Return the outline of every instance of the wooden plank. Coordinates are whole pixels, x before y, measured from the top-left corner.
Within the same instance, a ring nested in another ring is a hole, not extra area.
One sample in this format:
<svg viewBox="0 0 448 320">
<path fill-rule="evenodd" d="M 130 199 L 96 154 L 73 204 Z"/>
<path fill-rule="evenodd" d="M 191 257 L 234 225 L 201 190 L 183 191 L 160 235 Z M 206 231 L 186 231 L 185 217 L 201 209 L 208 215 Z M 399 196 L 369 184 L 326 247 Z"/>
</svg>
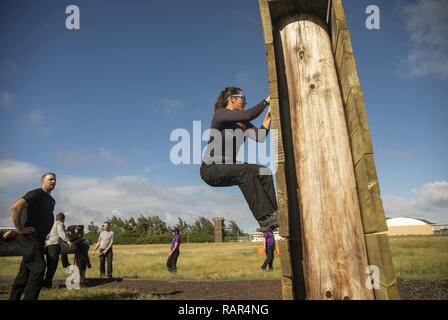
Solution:
<svg viewBox="0 0 448 320">
<path fill-rule="evenodd" d="M 281 237 L 288 238 L 290 237 L 289 219 L 288 202 L 286 185 L 285 168 L 285 163 L 278 163 L 277 174 L 277 195 L 278 203 L 279 225 L 279 234 Z"/>
<path fill-rule="evenodd" d="M 278 82 L 277 80 L 273 81 L 269 80 L 269 91 L 271 99 L 271 107 L 272 105 L 272 101 L 273 99 L 277 99 L 277 101 L 279 96 L 278 93 Z M 278 101 L 277 102 L 278 104 Z"/>
<path fill-rule="evenodd" d="M 336 53 L 339 34 L 342 30 L 348 29 L 346 23 L 344 11 L 341 0 L 331 0 L 330 19 L 330 33 L 333 53 Z"/>
<path fill-rule="evenodd" d="M 291 117 L 291 123 L 297 178 L 299 187 L 300 211 L 304 241 L 304 267 L 307 299 L 374 299 L 373 292 L 365 287 L 364 273 L 367 266 L 367 258 L 359 204 L 358 200 L 349 139 L 330 39 L 321 21 L 310 15 L 302 15 L 294 17 L 288 17 L 279 24 L 285 27 L 280 29 Z"/>
<path fill-rule="evenodd" d="M 350 91 L 354 89 L 360 88 L 360 84 L 358 76 L 357 69 L 353 53 L 344 52 L 341 63 L 341 67 L 338 71 L 339 77 L 339 82 L 341 87 L 341 91 L 342 97 L 344 104 L 346 104 Z"/>
<path fill-rule="evenodd" d="M 280 115 L 279 110 L 278 100 L 276 99 L 271 99 L 271 113 L 272 129 L 274 129 L 270 132 L 274 135 L 273 136 L 272 138 L 276 140 L 277 148 L 276 152 L 277 160 L 276 158 L 277 163 L 284 163 L 285 161 L 284 151 L 283 136 L 282 132 Z"/>
<path fill-rule="evenodd" d="M 277 244 L 279 248 L 280 256 L 280 261 L 281 265 L 282 275 L 291 278 L 292 276 L 292 270 L 291 265 L 290 252 L 288 240 L 284 239 L 282 239 L 277 241 Z"/>
<path fill-rule="evenodd" d="M 351 89 L 360 87 L 359 79 L 356 66 L 350 34 L 346 24 L 344 12 L 341 0 L 334 0 L 332 3 L 331 29 L 332 43 L 332 47 L 335 58 L 336 69 L 339 76 L 339 81 L 341 88 L 343 100 L 345 104 Z"/>
<path fill-rule="evenodd" d="M 353 161 L 353 165 L 356 166 L 363 156 L 369 154 L 373 154 L 373 149 L 367 121 L 367 117 L 365 111 L 364 97 L 360 90 L 351 90 L 349 97 L 345 106 L 345 113 L 348 132 L 350 139 Z"/>
<path fill-rule="evenodd" d="M 359 202 L 360 205 L 364 231 L 365 234 L 388 231 L 385 219 L 384 209 L 380 195 L 380 190 L 374 161 L 372 153 L 367 155 L 363 156 L 356 166 L 355 169 Z"/>
<path fill-rule="evenodd" d="M 399 300 L 401 299 L 399 289 L 397 285 L 393 285 L 393 286 L 386 287 L 380 286 L 380 288 L 374 290 L 375 298 L 377 300 Z"/>
<path fill-rule="evenodd" d="M 332 0 L 332 7 L 335 19 L 345 24 L 346 19 L 345 16 L 342 0 Z M 346 29 L 346 26 L 345 27 Z"/>
<path fill-rule="evenodd" d="M 275 57 L 275 53 L 274 44 L 269 44 L 265 46 L 266 48 L 266 52 L 268 67 L 268 73 L 269 81 L 273 82 L 278 80 L 277 79 L 276 64 Z"/>
<path fill-rule="evenodd" d="M 379 281 L 380 285 L 386 288 L 397 285 L 397 281 L 394 269 L 389 243 L 388 235 L 384 233 L 377 234 L 371 234 L 365 236 L 366 244 L 368 255 L 369 265 L 378 267 L 380 272 L 379 277 Z"/>
<path fill-rule="evenodd" d="M 273 42 L 273 35 L 272 31 L 271 18 L 268 4 L 267 0 L 259 0 L 259 5 L 261 17 L 263 31 L 265 44 L 272 44 Z"/>
<path fill-rule="evenodd" d="M 348 29 L 343 29 L 345 30 L 340 30 L 337 40 L 337 45 L 335 55 L 335 63 L 338 74 L 340 74 L 342 65 L 342 60 L 343 58 L 345 53 L 352 54 L 353 54 L 353 52 L 350 35 Z"/>
<path fill-rule="evenodd" d="M 293 284 L 291 278 L 282 276 L 282 299 L 285 300 L 294 300 L 293 288 Z"/>
</svg>

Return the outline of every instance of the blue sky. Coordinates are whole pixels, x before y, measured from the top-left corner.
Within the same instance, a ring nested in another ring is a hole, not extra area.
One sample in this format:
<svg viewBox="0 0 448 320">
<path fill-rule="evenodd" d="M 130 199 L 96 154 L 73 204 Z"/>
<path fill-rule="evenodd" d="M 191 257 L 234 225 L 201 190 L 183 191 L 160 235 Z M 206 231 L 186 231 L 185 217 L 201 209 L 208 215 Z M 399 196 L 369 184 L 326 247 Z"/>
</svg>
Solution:
<svg viewBox="0 0 448 320">
<path fill-rule="evenodd" d="M 220 215 L 237 222 L 244 230 L 253 231 L 256 225 L 238 189 L 211 189 L 199 178 L 198 165 L 175 166 L 170 163 L 170 133 L 178 127 L 192 131 L 193 121 L 201 121 L 203 131 L 209 127 L 216 95 L 226 86 L 235 85 L 244 88 L 249 104 L 255 104 L 268 94 L 268 80 L 258 2 L 253 0 L 204 1 L 81 1 L 22 1 L 2 0 L 0 7 L 0 225 L 9 225 L 7 206 L 25 191 L 39 186 L 40 173 L 47 170 L 58 172 L 58 184 L 55 194 L 59 210 L 67 212 L 69 222 L 100 222 L 113 214 L 128 217 L 140 214 L 158 215 L 174 224 L 178 216 L 191 222 L 199 215 L 210 217 Z M 388 216 L 412 216 L 448 223 L 447 121 L 448 81 L 446 1 L 348 1 L 344 2 L 359 74 L 364 93 L 382 195 Z M 81 30 L 67 30 L 65 8 L 71 4 L 79 5 L 81 13 Z M 365 8 L 374 3 L 381 9 L 381 30 L 367 30 Z"/>
</svg>

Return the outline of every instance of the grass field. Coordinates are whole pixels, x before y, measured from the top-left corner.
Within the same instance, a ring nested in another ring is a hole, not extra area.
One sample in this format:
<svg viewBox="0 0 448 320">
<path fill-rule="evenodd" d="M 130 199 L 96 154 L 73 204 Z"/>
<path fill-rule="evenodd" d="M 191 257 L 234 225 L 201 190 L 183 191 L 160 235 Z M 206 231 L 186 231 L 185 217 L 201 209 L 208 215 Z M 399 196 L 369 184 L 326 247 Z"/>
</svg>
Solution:
<svg viewBox="0 0 448 320">
<path fill-rule="evenodd" d="M 390 243 L 395 270 L 398 277 L 433 279 L 448 279 L 448 236 L 405 236 L 401 237 L 390 237 Z"/>
<path fill-rule="evenodd" d="M 264 260 L 264 256 L 259 255 L 255 250 L 261 244 L 243 243 L 231 243 L 213 244 L 183 244 L 178 262 L 178 273 L 173 275 L 167 271 L 166 266 L 169 250 L 169 245 L 128 245 L 124 246 L 116 245 L 113 249 L 113 273 L 114 277 L 154 279 L 197 280 L 220 280 L 243 279 L 271 279 L 280 277 L 280 266 L 278 257 L 274 261 L 274 272 L 265 272 L 259 268 Z M 20 257 L 2 257 L 0 261 L 0 276 L 15 276 L 20 263 Z M 88 269 L 87 277 L 99 277 L 99 262 L 97 257 L 91 257 L 92 269 Z M 55 277 L 60 278 L 67 277 L 59 267 Z M 68 256 L 72 259 L 73 255 Z"/>
<path fill-rule="evenodd" d="M 165 265 L 169 249 L 168 245 L 114 246 L 114 277 L 151 279 L 170 280 L 238 280 L 261 279 L 280 279 L 281 274 L 279 258 L 274 259 L 274 272 L 264 272 L 259 268 L 265 257 L 258 254 L 256 249 L 261 244 L 243 243 L 225 243 L 221 244 L 182 244 L 181 253 L 178 263 L 178 273 L 173 275 L 167 271 Z M 448 279 L 448 236 L 417 236 L 413 237 L 391 237 L 390 241 L 395 269 L 398 277 L 426 279 Z M 98 288 L 86 288 L 75 292 L 64 289 L 45 291 L 41 294 L 41 299 L 153 299 L 147 295 L 116 290 L 112 291 Z M 0 262 L 0 278 L 14 277 L 18 270 L 20 258 L 16 257 L 1 257 Z M 93 268 L 87 271 L 87 276 L 92 278 L 99 277 L 98 264 L 98 258 L 93 256 L 92 261 Z M 58 268 L 55 278 L 67 278 L 60 267 Z M 6 299 L 7 293 L 4 289 L 0 294 L 0 299 Z"/>
</svg>

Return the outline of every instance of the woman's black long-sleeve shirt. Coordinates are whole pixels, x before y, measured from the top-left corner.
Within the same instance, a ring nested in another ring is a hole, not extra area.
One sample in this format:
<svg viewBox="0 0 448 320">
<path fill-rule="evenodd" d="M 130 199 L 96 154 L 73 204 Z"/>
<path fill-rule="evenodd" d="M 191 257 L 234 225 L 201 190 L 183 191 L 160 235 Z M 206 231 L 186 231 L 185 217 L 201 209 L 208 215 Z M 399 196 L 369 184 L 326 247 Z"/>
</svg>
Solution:
<svg viewBox="0 0 448 320">
<path fill-rule="evenodd" d="M 254 107 L 243 111 L 230 110 L 226 108 L 221 108 L 215 111 L 212 121 L 211 126 L 212 131 L 208 143 L 207 149 L 204 155 L 203 162 L 207 164 L 216 163 L 236 163 L 236 157 L 241 146 L 245 142 L 246 136 L 258 142 L 263 142 L 269 130 L 261 125 L 260 129 L 256 128 L 250 121 L 256 119 L 265 109 L 268 105 L 263 101 Z M 215 140 L 216 138 L 220 139 L 221 143 Z"/>
</svg>

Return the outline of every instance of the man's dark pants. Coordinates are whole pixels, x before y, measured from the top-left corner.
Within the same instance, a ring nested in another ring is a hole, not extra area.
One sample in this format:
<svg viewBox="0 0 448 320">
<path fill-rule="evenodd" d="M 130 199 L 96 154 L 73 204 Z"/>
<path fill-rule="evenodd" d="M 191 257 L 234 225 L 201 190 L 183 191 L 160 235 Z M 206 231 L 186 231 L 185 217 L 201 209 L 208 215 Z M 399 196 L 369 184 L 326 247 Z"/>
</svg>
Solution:
<svg viewBox="0 0 448 320">
<path fill-rule="evenodd" d="M 266 246 L 266 259 L 263 264 L 262 266 L 263 270 L 264 268 L 265 270 L 268 265 L 271 270 L 273 268 L 274 252 L 275 246 Z"/>
<path fill-rule="evenodd" d="M 170 272 L 176 272 L 177 270 L 177 261 L 180 254 L 180 250 L 178 249 L 177 249 L 169 255 L 167 262 L 167 267 Z"/>
<path fill-rule="evenodd" d="M 67 254 L 61 254 L 61 247 L 58 243 L 53 245 L 46 246 L 46 264 L 47 268 L 44 280 L 44 286 L 50 288 L 51 288 L 54 275 L 57 269 L 59 259 L 60 254 L 63 268 L 69 267 L 69 263 Z"/>
<path fill-rule="evenodd" d="M 17 240 L 24 251 L 23 257 L 19 271 L 13 283 L 12 289 L 9 300 L 20 300 L 24 293 L 24 300 L 37 300 L 43 284 L 43 279 L 46 265 L 44 257 L 44 247 L 45 239 L 34 235 L 25 235 L 21 234 L 17 236 Z"/>
<path fill-rule="evenodd" d="M 272 174 L 260 175 L 260 169 L 265 173 L 270 172 L 268 168 L 255 164 L 238 163 L 236 164 L 202 164 L 200 171 L 201 176 L 204 181 L 211 186 L 216 187 L 227 187 L 237 185 L 242 192 L 254 217 L 258 222 L 267 216 L 278 210 L 276 197 Z"/>
<path fill-rule="evenodd" d="M 105 250 L 104 249 L 100 249 L 99 261 L 100 263 L 100 274 L 106 274 L 106 264 L 107 266 L 107 276 L 111 277 L 112 275 L 112 266 L 113 254 L 112 249 L 109 249 L 105 255 L 101 253 Z M 107 264 L 106 262 L 107 260 Z"/>
</svg>

